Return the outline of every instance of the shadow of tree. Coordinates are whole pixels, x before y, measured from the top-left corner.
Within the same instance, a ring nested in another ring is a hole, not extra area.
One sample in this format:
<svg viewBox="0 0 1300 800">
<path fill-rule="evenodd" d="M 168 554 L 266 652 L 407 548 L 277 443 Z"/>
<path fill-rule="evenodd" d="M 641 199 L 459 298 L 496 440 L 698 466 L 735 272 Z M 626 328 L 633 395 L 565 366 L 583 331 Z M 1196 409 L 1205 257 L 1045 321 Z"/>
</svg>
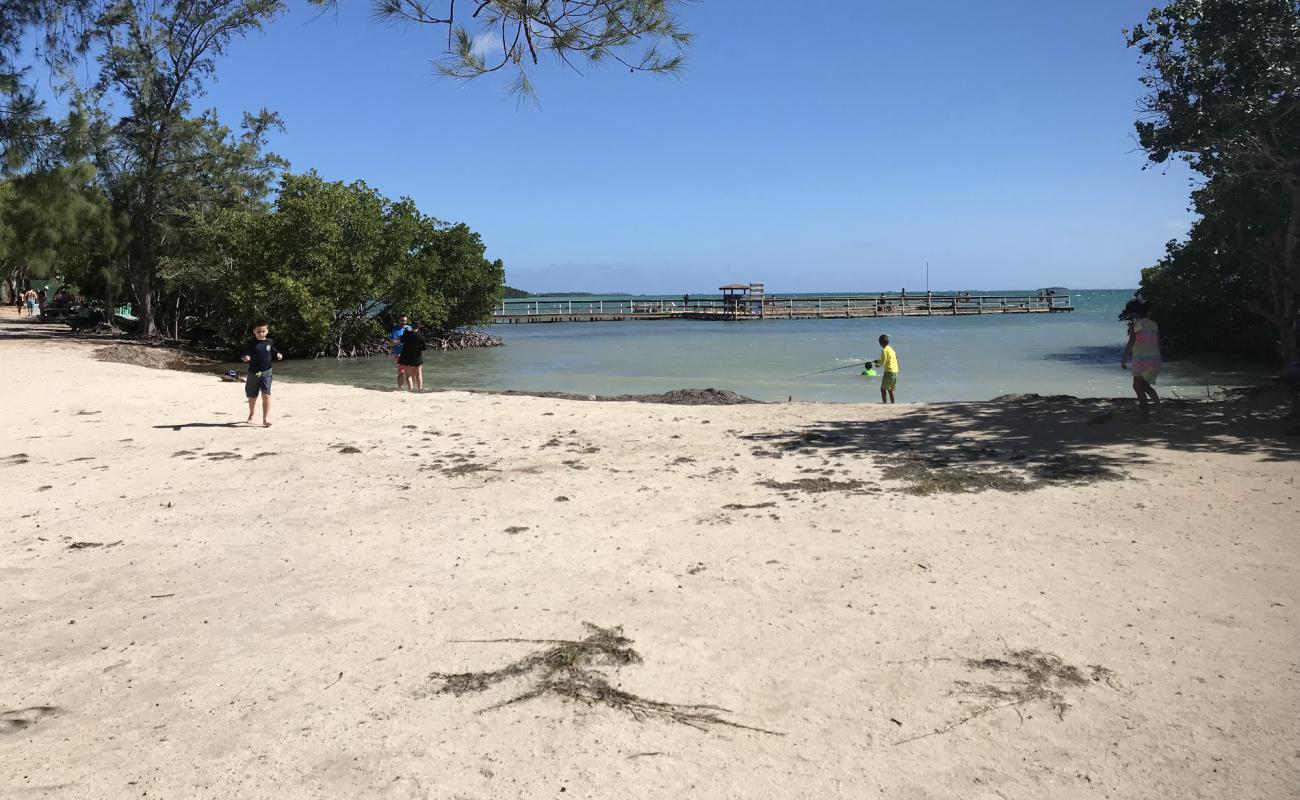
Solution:
<svg viewBox="0 0 1300 800">
<path fill-rule="evenodd" d="M 1138 422 L 1135 401 L 1077 399 L 1072 397 L 1024 395 L 977 403 L 932 404 L 908 409 L 897 418 L 875 421 L 815 421 L 798 430 L 744 435 L 755 444 L 755 455 L 791 453 L 872 456 L 885 467 L 884 478 L 904 481 L 913 494 L 992 489 L 1023 491 L 1050 485 L 1120 478 L 1150 459 L 1142 451 L 1151 448 L 1188 452 L 1248 454 L 1270 462 L 1300 459 L 1300 438 L 1281 434 L 1284 426 L 1277 408 L 1258 409 L 1243 399 L 1206 402 L 1167 400 L 1150 423 Z"/>
</svg>

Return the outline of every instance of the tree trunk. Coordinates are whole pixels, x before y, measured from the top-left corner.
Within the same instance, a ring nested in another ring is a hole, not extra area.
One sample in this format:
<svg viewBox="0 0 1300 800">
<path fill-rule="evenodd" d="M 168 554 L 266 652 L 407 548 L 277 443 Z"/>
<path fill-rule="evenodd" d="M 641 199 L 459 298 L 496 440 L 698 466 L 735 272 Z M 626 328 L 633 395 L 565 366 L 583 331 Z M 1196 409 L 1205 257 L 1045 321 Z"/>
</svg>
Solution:
<svg viewBox="0 0 1300 800">
<path fill-rule="evenodd" d="M 1295 325 L 1300 297 L 1300 181 L 1293 180 L 1288 182 L 1288 194 L 1290 202 L 1289 216 L 1282 247 L 1281 269 L 1276 306 L 1279 313 L 1279 350 L 1284 364 L 1289 364 L 1296 358 L 1297 348 Z"/>
<path fill-rule="evenodd" d="M 133 284 L 140 307 L 135 309 L 138 322 L 135 335 L 142 338 L 154 337 L 157 333 L 157 329 L 154 319 L 154 314 L 151 269 L 139 269 L 135 274 Z"/>
</svg>

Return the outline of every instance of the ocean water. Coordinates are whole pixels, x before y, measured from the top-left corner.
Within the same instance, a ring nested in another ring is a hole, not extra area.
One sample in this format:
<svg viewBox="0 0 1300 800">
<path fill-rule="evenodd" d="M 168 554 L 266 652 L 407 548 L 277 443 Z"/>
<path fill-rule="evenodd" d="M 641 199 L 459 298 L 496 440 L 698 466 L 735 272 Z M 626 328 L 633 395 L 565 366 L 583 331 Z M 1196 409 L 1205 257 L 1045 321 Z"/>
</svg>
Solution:
<svg viewBox="0 0 1300 800">
<path fill-rule="evenodd" d="M 1068 394 L 1083 397 L 1130 396 L 1132 376 L 1118 367 L 1127 329 L 1116 317 L 1133 290 L 1071 292 L 1076 310 L 1071 313 L 973 316 L 711 322 L 674 320 L 490 325 L 486 330 L 505 339 L 505 347 L 425 354 L 425 388 L 501 389 L 602 394 L 651 393 L 680 388 L 726 388 L 759 400 L 879 401 L 879 378 L 864 377 L 850 365 L 879 357 L 878 335 L 889 334 L 900 361 L 899 402 L 981 400 L 1011 393 Z M 1264 367 L 1224 359 L 1167 362 L 1157 387 L 1169 396 L 1197 397 L 1215 388 L 1248 385 L 1264 377 Z M 277 378 L 381 387 L 393 386 L 396 372 L 390 357 L 364 359 L 295 361 L 276 366 Z M 851 367 L 818 375 L 803 374 L 839 366 Z"/>
</svg>

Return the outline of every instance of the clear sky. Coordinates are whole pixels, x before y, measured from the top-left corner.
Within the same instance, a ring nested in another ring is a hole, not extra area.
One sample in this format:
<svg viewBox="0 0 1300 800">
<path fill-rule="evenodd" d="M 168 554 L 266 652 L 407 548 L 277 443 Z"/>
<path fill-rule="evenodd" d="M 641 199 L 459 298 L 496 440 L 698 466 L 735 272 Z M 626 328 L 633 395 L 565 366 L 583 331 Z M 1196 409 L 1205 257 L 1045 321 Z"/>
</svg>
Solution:
<svg viewBox="0 0 1300 800">
<path fill-rule="evenodd" d="M 466 223 L 483 234 L 491 257 L 505 260 L 509 284 L 534 291 L 704 292 L 730 282 L 766 281 L 769 292 L 922 289 L 928 260 L 933 288 L 1128 287 L 1190 223 L 1185 169 L 1148 170 L 1132 136 L 1140 69 L 1121 32 L 1143 18 L 1155 0 L 1095 0 L 1091 2 L 830 0 L 809 6 L 783 0 L 705 0 L 687 7 L 682 23 L 697 36 L 681 78 L 636 75 L 606 66 L 583 77 L 550 65 L 535 72 L 541 107 L 520 106 L 500 78 L 462 84 L 435 77 L 430 64 L 446 41 L 443 28 L 392 28 L 369 21 L 369 0 L 342 0 L 338 12 L 318 16 L 300 2 L 266 34 L 235 43 L 206 99 L 229 124 L 262 105 L 281 112 L 288 130 L 272 144 L 300 172 L 313 167 L 329 179 L 362 179 L 390 196 L 410 195 L 429 215 Z"/>
</svg>

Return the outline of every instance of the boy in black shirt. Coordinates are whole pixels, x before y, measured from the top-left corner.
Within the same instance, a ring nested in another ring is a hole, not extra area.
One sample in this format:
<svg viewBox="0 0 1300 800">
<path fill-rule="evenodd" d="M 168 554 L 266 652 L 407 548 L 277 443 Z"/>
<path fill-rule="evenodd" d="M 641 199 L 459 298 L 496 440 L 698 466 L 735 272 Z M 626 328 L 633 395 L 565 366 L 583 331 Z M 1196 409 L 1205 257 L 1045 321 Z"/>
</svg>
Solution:
<svg viewBox="0 0 1300 800">
<path fill-rule="evenodd" d="M 277 350 L 273 341 L 268 336 L 269 328 L 266 322 L 256 322 L 252 328 L 253 338 L 246 343 L 242 360 L 250 365 L 246 381 L 246 395 L 248 399 L 249 414 L 246 423 L 252 422 L 259 392 L 262 396 L 263 416 L 263 427 L 270 427 L 269 415 L 271 406 L 272 361 L 282 359 L 282 354 Z"/>
</svg>

